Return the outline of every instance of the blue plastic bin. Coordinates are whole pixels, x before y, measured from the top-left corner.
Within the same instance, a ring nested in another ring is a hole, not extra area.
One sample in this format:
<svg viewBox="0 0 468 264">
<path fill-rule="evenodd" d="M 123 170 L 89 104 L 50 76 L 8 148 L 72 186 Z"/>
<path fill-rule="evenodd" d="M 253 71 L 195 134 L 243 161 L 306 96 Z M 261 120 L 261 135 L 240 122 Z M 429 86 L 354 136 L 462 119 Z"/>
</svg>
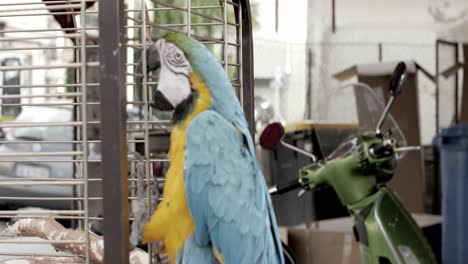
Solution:
<svg viewBox="0 0 468 264">
<path fill-rule="evenodd" d="M 444 264 L 449 264 L 468 263 L 468 124 L 464 124 L 451 127 L 443 130 L 434 140 L 434 145 L 438 147 L 440 154 L 442 186 L 442 213 L 443 217 L 442 234 L 442 259 Z"/>
</svg>

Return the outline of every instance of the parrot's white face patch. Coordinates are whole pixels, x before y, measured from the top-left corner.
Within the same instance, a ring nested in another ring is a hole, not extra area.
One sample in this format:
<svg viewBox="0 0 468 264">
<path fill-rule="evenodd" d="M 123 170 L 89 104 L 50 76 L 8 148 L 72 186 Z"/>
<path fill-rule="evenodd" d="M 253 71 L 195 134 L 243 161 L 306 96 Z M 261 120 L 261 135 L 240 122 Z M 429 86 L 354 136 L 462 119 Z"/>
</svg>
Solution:
<svg viewBox="0 0 468 264">
<path fill-rule="evenodd" d="M 192 71 L 189 61 L 186 58 L 183 52 L 173 44 L 167 42 L 163 39 L 159 39 L 156 43 L 161 62 L 159 80 L 157 88 L 166 98 L 171 103 L 174 108 L 187 98 L 191 94 L 190 75 Z"/>
</svg>

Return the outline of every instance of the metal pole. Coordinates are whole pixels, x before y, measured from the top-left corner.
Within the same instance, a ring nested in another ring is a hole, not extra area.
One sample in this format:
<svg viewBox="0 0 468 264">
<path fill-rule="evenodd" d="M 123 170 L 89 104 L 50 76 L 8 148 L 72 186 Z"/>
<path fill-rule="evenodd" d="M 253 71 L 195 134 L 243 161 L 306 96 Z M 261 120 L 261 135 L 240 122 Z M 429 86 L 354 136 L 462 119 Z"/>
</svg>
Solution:
<svg viewBox="0 0 468 264">
<path fill-rule="evenodd" d="M 253 54 L 252 25 L 250 7 L 250 0 L 238 0 L 234 2 L 239 3 L 240 15 L 237 19 L 240 25 L 241 37 L 240 41 L 241 57 L 241 72 L 242 97 L 243 107 L 252 137 L 254 136 L 255 130 L 254 105 L 254 83 Z"/>
<path fill-rule="evenodd" d="M 439 131 L 439 88 L 440 90 L 439 83 L 439 76 L 440 72 L 439 65 L 439 46 L 441 42 L 440 40 L 436 40 L 436 66 L 435 64 L 436 70 L 435 81 L 436 85 L 435 98 L 436 111 L 435 116 L 436 125 L 435 129 L 436 129 L 435 133 L 436 135 Z"/>
<path fill-rule="evenodd" d="M 225 0 L 222 3 L 224 8 L 223 9 L 223 19 L 224 23 L 223 28 L 223 37 L 224 41 L 223 50 L 223 54 L 224 68 L 227 74 L 228 74 L 228 37 L 227 12 L 227 1 Z"/>
<path fill-rule="evenodd" d="M 306 88 L 306 101 L 305 108 L 306 108 L 304 117 L 309 120 L 312 119 L 312 75 L 312 66 L 313 61 L 312 54 L 312 50 L 309 46 L 307 49 L 307 63 Z"/>
<path fill-rule="evenodd" d="M 383 44 L 380 42 L 378 45 L 378 50 L 379 62 L 382 62 L 383 60 Z"/>
<path fill-rule="evenodd" d="M 190 36 L 191 36 L 191 12 L 192 14 L 191 7 L 191 0 L 186 0 L 187 16 L 186 14 L 187 26 L 187 35 Z"/>
<path fill-rule="evenodd" d="M 454 114 L 454 123 L 457 124 L 459 123 L 459 111 L 458 113 L 459 108 L 459 104 L 458 100 L 459 96 L 459 72 L 458 69 L 455 75 L 455 101 L 454 105 L 455 109 Z M 455 55 L 455 64 L 453 65 L 458 65 L 459 61 L 459 50 L 458 43 L 451 44 L 455 46 L 454 57 Z"/>
<path fill-rule="evenodd" d="M 81 149 L 83 153 L 82 160 L 83 158 L 83 163 L 81 163 L 82 175 L 84 181 L 83 188 L 83 199 L 84 219 L 85 243 L 86 247 L 85 256 L 85 262 L 90 264 L 90 247 L 89 224 L 89 206 L 88 201 L 89 197 L 88 174 L 88 136 L 87 132 L 88 128 L 87 111 L 87 86 L 86 63 L 87 59 L 86 54 L 86 4 L 85 0 L 81 0 L 81 6 L 80 23 L 81 27 L 79 44 L 81 44 L 80 55 L 80 61 L 81 65 L 80 70 L 81 92 L 81 101 L 82 105 L 81 108 L 82 126 L 81 130 L 82 134 L 82 144 Z"/>
<path fill-rule="evenodd" d="M 275 0 L 275 32 L 278 33 L 279 29 L 279 0 Z"/>
<path fill-rule="evenodd" d="M 145 179 L 147 186 L 152 186 L 151 182 L 152 180 L 151 169 L 150 146 L 150 133 L 149 131 L 150 127 L 151 111 L 149 107 L 149 100 L 148 77 L 148 72 L 146 71 L 146 67 L 143 67 L 142 72 L 137 73 L 143 74 L 142 83 L 142 91 L 139 92 L 143 95 L 144 125 L 143 131 L 144 139 Z M 141 18 L 142 22 L 141 27 L 141 43 L 143 44 L 142 48 L 143 47 L 141 55 L 142 65 L 147 65 L 147 39 L 148 41 L 147 32 L 147 15 L 146 4 L 145 0 L 141 0 Z M 147 211 L 148 215 L 152 215 L 153 211 L 153 206 L 151 202 L 153 200 L 152 195 L 152 189 L 148 187 L 146 191 L 147 203 Z M 148 249 L 148 254 L 152 257 L 153 247 L 149 246 Z M 157 184 L 155 184 L 153 188 L 157 188 Z M 151 257 L 149 263 L 153 263 Z M 190 29 L 187 30 L 190 32 Z"/>
<path fill-rule="evenodd" d="M 124 0 L 102 0 L 99 4 L 99 24 L 100 32 L 99 37 L 101 102 L 102 168 L 103 190 L 104 240 L 104 259 L 106 264 L 129 264 L 129 240 L 128 181 L 126 131 L 126 109 L 125 68 L 126 56 L 125 52 L 124 5 Z"/>
<path fill-rule="evenodd" d="M 332 33 L 335 33 L 336 31 L 336 4 L 335 0 L 332 0 Z"/>
</svg>

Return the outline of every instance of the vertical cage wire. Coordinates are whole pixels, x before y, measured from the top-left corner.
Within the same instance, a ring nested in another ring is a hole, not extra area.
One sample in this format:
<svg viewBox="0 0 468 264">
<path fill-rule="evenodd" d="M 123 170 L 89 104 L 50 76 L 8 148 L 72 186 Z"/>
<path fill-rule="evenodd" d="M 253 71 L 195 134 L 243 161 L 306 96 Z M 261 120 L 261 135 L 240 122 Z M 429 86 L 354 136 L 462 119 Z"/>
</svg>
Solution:
<svg viewBox="0 0 468 264">
<path fill-rule="evenodd" d="M 80 46 L 81 46 L 79 54 L 81 63 L 80 71 L 81 91 L 82 94 L 81 99 L 82 105 L 81 109 L 82 131 L 82 143 L 83 161 L 81 165 L 82 173 L 82 177 L 84 181 L 83 186 L 83 197 L 84 221 L 83 221 L 85 236 L 85 262 L 90 263 L 90 248 L 89 225 L 89 212 L 88 201 L 89 197 L 88 186 L 88 138 L 87 133 L 88 129 L 87 124 L 88 119 L 87 116 L 87 89 L 86 85 L 87 81 L 86 70 L 87 72 L 86 65 L 87 60 L 86 51 L 86 4 L 85 0 L 82 0 L 80 7 Z"/>
</svg>

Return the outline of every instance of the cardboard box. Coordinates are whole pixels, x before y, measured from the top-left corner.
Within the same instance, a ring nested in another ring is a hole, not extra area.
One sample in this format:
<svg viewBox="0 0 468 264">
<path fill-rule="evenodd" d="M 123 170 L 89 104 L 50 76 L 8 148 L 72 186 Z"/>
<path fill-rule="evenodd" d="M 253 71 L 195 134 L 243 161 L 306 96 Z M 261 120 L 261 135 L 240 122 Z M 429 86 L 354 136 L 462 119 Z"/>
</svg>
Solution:
<svg viewBox="0 0 468 264">
<path fill-rule="evenodd" d="M 354 239 L 352 233 L 344 232 L 324 231 L 298 228 L 289 230 L 288 234 L 289 245 L 296 256 L 297 264 L 305 263 L 312 264 L 318 263 L 355 264 L 360 264 L 360 257 L 359 244 Z"/>
<path fill-rule="evenodd" d="M 288 228 L 286 227 L 279 227 L 278 229 L 281 241 L 283 241 L 287 246 L 288 244 Z"/>
<path fill-rule="evenodd" d="M 308 229 L 304 226 L 288 228 L 288 245 L 296 255 L 297 263 L 300 264 L 361 264 L 360 247 L 358 242 L 356 242 L 352 231 L 352 221 L 350 217 L 346 217 L 320 221 L 312 224 Z M 430 243 L 437 258 L 440 258 L 440 233 L 441 217 L 432 215 L 412 215 L 418 224 L 423 230 Z M 439 226 L 435 232 L 434 226 Z"/>
</svg>

